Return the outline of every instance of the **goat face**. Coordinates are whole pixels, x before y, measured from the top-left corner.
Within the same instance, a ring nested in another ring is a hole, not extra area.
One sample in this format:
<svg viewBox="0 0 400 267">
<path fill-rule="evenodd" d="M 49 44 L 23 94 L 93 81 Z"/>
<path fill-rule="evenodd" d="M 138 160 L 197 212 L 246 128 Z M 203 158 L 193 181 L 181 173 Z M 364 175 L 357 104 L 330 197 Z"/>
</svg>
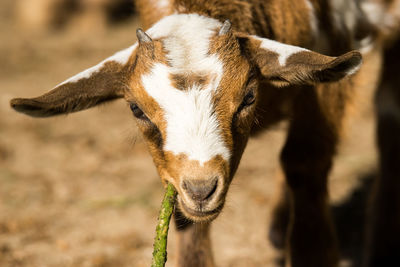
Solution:
<svg viewBox="0 0 400 267">
<path fill-rule="evenodd" d="M 279 86 L 319 82 L 336 81 L 352 73 L 359 66 L 361 58 L 358 52 L 351 52 L 336 58 L 328 57 L 297 47 L 289 46 L 270 40 L 231 31 L 229 21 L 222 24 L 214 19 L 194 14 L 168 16 L 149 29 L 148 35 L 138 29 L 139 43 L 107 59 L 96 66 L 81 73 L 64 82 L 51 91 L 42 96 L 32 99 L 13 99 L 10 104 L 15 109 L 33 116 L 48 116 L 82 110 L 102 102 L 121 97 L 126 99 L 148 144 L 156 166 L 162 179 L 173 184 L 178 191 L 179 207 L 184 215 L 194 221 L 210 220 L 216 217 L 222 209 L 227 191 L 244 149 L 255 117 L 256 105 L 263 105 L 257 101 L 259 81 L 263 80 Z"/>
<path fill-rule="evenodd" d="M 152 40 L 147 36 L 143 36 L 136 55 L 136 69 L 129 82 L 130 89 L 125 97 L 130 104 L 134 114 L 138 119 L 138 124 L 146 139 L 161 177 L 174 185 L 178 192 L 179 205 L 182 213 L 192 220 L 207 220 L 215 217 L 222 208 L 227 190 L 244 148 L 253 121 L 257 90 L 257 79 L 251 74 L 251 66 L 246 57 L 242 56 L 239 44 L 235 37 L 227 30 L 229 23 L 220 32 L 221 24 L 213 20 L 206 20 L 199 16 L 185 16 L 186 24 L 177 23 L 165 36 Z"/>
</svg>

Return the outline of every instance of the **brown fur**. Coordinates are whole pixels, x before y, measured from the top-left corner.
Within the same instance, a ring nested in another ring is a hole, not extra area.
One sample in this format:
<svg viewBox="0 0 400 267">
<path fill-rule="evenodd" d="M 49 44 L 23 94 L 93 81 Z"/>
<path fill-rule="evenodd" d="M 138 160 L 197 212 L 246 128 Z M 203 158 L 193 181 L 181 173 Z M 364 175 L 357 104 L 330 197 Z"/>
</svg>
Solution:
<svg viewBox="0 0 400 267">
<path fill-rule="evenodd" d="M 333 84 L 315 86 L 314 93 L 312 88 L 290 88 L 280 93 L 275 93 L 271 90 L 260 91 L 263 104 L 268 104 L 268 99 L 275 99 L 271 103 L 272 110 L 277 110 L 266 115 L 259 111 L 257 116 L 261 122 L 259 127 L 265 128 L 276 121 L 287 116 L 292 116 L 292 124 L 288 139 L 282 154 L 282 160 L 288 182 L 289 182 L 293 208 L 296 212 L 292 217 L 290 242 L 291 262 L 293 266 L 336 266 L 338 259 L 337 244 L 327 204 L 327 175 L 330 169 L 337 142 L 342 131 L 342 121 L 346 113 L 346 107 L 353 95 L 352 82 L 346 81 Z M 319 42 L 310 33 L 310 25 L 302 22 L 309 20 L 303 1 L 237 1 L 226 3 L 222 1 L 182 1 L 177 1 L 176 8 L 181 12 L 193 12 L 213 17 L 221 20 L 230 19 L 237 30 L 270 38 L 287 43 L 311 48 Z M 317 17 L 321 23 L 320 28 L 328 37 L 328 46 L 324 48 L 330 55 L 338 55 L 351 49 L 353 36 L 334 25 L 330 5 L 325 1 L 312 1 Z M 276 55 L 271 54 L 258 58 L 272 63 L 276 68 Z M 375 30 L 366 28 L 363 33 L 358 33 L 360 38 Z M 317 204 L 312 214 L 304 207 Z M 295 64 L 295 57 L 288 59 L 288 64 Z M 312 225 L 308 224 L 310 217 L 314 218 Z M 313 234 L 304 229 L 313 229 Z M 316 78 L 323 81 L 323 75 Z M 292 76 L 294 67 L 288 74 Z M 312 132 L 303 131 L 312 128 Z M 308 158 L 308 163 L 301 161 Z M 314 174 L 310 177 L 311 169 Z M 303 104 L 292 105 L 299 102 Z M 292 177 L 297 177 L 292 182 Z M 308 240 L 305 246 L 304 240 Z M 264 87 L 270 86 L 266 83 Z"/>
<path fill-rule="evenodd" d="M 201 87 L 205 87 L 209 82 L 210 77 L 208 77 L 204 75 L 194 74 L 175 74 L 171 76 L 172 84 L 175 88 L 182 90 L 186 90 L 192 88 L 196 85 Z"/>
<path fill-rule="evenodd" d="M 319 22 L 317 32 L 313 32 L 310 11 L 305 1 L 289 0 L 238 0 L 232 1 L 176 0 L 161 11 L 156 2 L 137 1 L 146 28 L 175 10 L 179 13 L 196 13 L 223 21 L 228 19 L 232 22 L 233 30 L 221 36 L 215 34 L 210 43 L 210 54 L 217 54 L 224 65 L 224 74 L 213 100 L 225 144 L 233 155 L 229 163 L 217 156 L 202 165 L 181 154 L 175 155 L 162 149 L 166 133 L 166 124 L 162 109 L 144 90 L 140 77 L 148 73 L 155 62 L 167 63 L 161 39 L 141 44 L 125 67 L 115 63 L 106 64 L 104 68 L 90 78 L 66 84 L 36 99 L 17 99 L 10 102 L 15 109 L 36 116 L 46 116 L 77 111 L 117 97 L 124 97 L 129 102 L 137 104 L 149 120 L 138 119 L 138 124 L 147 142 L 161 178 L 177 187 L 180 201 L 174 218 L 177 224 L 179 245 L 178 266 L 213 266 L 209 235 L 209 222 L 219 213 L 197 217 L 189 214 L 182 205 L 196 206 L 195 202 L 183 203 L 182 179 L 189 176 L 194 179 L 216 175 L 224 179 L 216 211 L 222 208 L 227 190 L 236 170 L 250 134 L 266 129 L 279 120 L 290 118 L 290 125 L 286 142 L 281 153 L 281 162 L 287 185 L 275 215 L 290 217 L 289 222 L 277 217 L 272 225 L 286 224 L 289 228 L 279 227 L 281 233 L 274 233 L 277 241 L 287 239 L 290 264 L 296 267 L 333 267 L 338 265 L 339 252 L 328 204 L 328 176 L 342 131 L 342 124 L 355 90 L 361 79 L 376 81 L 380 71 L 369 72 L 362 68 L 358 74 L 350 78 L 344 78 L 351 69 L 359 64 L 361 57 L 358 52 L 350 51 L 363 37 L 371 35 L 375 39 L 378 62 L 380 50 L 388 33 L 382 32 L 365 22 L 358 11 L 355 29 L 351 29 L 335 24 L 330 2 L 325 0 L 311 0 L 315 14 Z M 397 145 L 395 136 L 390 135 L 392 120 L 397 128 L 397 116 L 381 112 L 379 134 L 382 153 L 382 176 L 376 194 L 377 211 L 383 219 L 389 218 L 386 206 L 389 201 L 399 202 L 390 184 L 397 185 L 395 178 L 397 165 L 390 158 L 398 159 L 398 154 L 386 148 Z M 270 38 L 285 43 L 309 48 L 318 47 L 326 52 L 328 56 L 312 52 L 299 52 L 288 57 L 285 65 L 280 66 L 277 53 L 267 49 L 259 49 L 260 41 L 249 34 Z M 380 238 L 377 233 L 384 223 L 378 220 L 371 235 L 371 242 L 388 243 L 389 257 L 379 245 L 371 248 L 370 267 L 382 258 L 392 257 L 398 243 L 386 237 Z M 194 73 L 171 75 L 172 83 L 181 90 L 186 90 L 194 85 L 203 86 L 213 78 Z M 395 107 L 400 105 L 398 94 L 393 94 L 394 83 L 399 82 L 395 73 L 383 72 L 388 84 L 378 99 L 389 92 L 394 98 Z M 256 102 L 240 111 L 241 104 L 248 92 L 253 92 Z M 388 12 L 393 11 L 396 1 L 384 1 Z M 395 233 L 399 235 L 392 224 L 386 233 Z M 183 222 L 185 218 L 198 223 L 192 225 Z M 283 211 L 290 205 L 290 216 Z M 96 86 L 105 90 L 95 91 Z M 256 118 L 260 124 L 252 124 Z M 388 56 L 388 62 L 395 65 Z"/>
</svg>

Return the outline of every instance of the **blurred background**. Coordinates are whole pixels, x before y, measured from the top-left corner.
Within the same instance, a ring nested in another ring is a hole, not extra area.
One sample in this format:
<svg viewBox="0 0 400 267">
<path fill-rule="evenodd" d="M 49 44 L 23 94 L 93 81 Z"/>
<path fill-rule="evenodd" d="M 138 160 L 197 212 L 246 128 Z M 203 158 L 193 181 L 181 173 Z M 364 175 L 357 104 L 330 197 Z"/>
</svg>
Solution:
<svg viewBox="0 0 400 267">
<path fill-rule="evenodd" d="M 14 97 L 29 97 L 41 94 L 67 78 L 97 63 L 116 52 L 136 42 L 135 30 L 139 26 L 132 3 L 127 0 L 3 0 L 0 3 L 0 241 L 0 266 L 149 266 L 157 216 L 163 193 L 162 185 L 127 105 L 122 100 L 80 113 L 46 119 L 33 119 L 12 111 L 9 107 L 9 100 Z M 279 261 L 280 252 L 274 250 L 267 239 L 268 227 L 278 184 L 279 166 L 278 162 L 279 150 L 284 140 L 286 124 L 283 123 L 250 141 L 228 195 L 226 207 L 214 223 L 212 230 L 213 248 L 217 265 L 222 267 L 235 266 L 275 266 Z M 374 146 L 374 131 L 372 102 L 373 90 L 364 90 L 356 101 L 352 118 L 347 121 L 346 139 L 341 145 L 330 184 L 332 206 L 340 238 L 343 259 L 342 266 L 358 266 L 361 255 L 366 201 L 369 194 L 371 182 L 376 174 L 376 154 Z M 173 266 L 175 255 L 174 226 L 170 233 L 167 266 Z"/>
</svg>

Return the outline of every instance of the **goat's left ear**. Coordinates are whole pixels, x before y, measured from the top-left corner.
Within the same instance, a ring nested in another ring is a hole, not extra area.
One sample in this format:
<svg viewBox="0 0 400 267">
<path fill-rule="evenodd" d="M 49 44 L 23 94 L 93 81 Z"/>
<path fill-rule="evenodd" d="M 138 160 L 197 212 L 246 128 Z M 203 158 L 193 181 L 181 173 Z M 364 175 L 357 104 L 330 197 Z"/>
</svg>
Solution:
<svg viewBox="0 0 400 267">
<path fill-rule="evenodd" d="M 237 36 L 242 47 L 250 57 L 251 61 L 258 67 L 262 75 L 272 83 L 277 86 L 281 86 L 301 84 L 310 84 L 322 82 L 334 82 L 354 73 L 360 68 L 362 59 L 360 53 L 356 51 L 352 51 L 338 57 L 330 57 L 302 48 L 285 44 L 271 40 L 254 36 Z"/>
<path fill-rule="evenodd" d="M 135 52 L 137 45 L 135 44 L 129 48 L 125 49 L 106 59 L 97 65 L 78 74 L 58 85 L 50 91 L 40 96 L 33 98 L 16 98 L 11 100 L 10 104 L 12 108 L 19 112 L 35 117 L 46 117 L 74 112 L 86 109 L 111 100 L 124 97 L 125 87 L 125 80 L 128 75 L 130 59 Z"/>
</svg>

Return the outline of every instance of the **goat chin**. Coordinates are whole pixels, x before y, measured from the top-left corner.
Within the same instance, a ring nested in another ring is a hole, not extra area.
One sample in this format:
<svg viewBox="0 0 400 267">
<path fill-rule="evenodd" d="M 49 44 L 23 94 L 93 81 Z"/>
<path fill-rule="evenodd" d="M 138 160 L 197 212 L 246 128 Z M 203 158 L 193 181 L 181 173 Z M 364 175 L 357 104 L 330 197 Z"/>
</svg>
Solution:
<svg viewBox="0 0 400 267">
<path fill-rule="evenodd" d="M 223 207 L 223 203 L 218 206 L 214 209 L 210 211 L 206 211 L 196 210 L 190 208 L 180 199 L 179 198 L 177 203 L 178 203 L 177 207 L 182 215 L 186 218 L 196 223 L 199 222 L 208 222 L 212 221 L 217 218 L 221 211 Z"/>
</svg>

